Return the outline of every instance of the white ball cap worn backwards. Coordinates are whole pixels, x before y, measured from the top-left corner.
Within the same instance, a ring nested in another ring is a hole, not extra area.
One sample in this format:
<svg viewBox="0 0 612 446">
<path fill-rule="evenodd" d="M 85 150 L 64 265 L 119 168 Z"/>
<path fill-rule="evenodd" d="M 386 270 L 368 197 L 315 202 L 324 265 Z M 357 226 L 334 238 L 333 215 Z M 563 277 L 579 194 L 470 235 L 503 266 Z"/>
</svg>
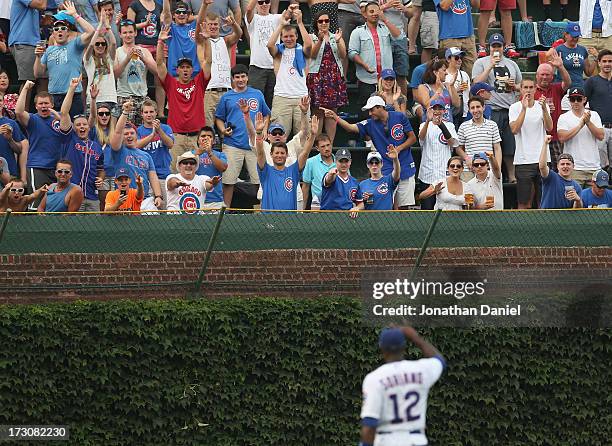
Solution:
<svg viewBox="0 0 612 446">
<path fill-rule="evenodd" d="M 386 104 L 383 98 L 377 95 L 376 96 L 372 96 L 368 98 L 366 105 L 361 109 L 364 111 L 369 110 L 376 106 L 381 106 L 385 108 Z"/>
<path fill-rule="evenodd" d="M 181 162 L 185 160 L 190 159 L 195 160 L 196 164 L 195 170 L 197 170 L 199 166 L 199 158 L 196 154 L 191 151 L 187 151 L 178 157 L 176 164 L 177 171 L 179 168 L 179 166 Z"/>
</svg>

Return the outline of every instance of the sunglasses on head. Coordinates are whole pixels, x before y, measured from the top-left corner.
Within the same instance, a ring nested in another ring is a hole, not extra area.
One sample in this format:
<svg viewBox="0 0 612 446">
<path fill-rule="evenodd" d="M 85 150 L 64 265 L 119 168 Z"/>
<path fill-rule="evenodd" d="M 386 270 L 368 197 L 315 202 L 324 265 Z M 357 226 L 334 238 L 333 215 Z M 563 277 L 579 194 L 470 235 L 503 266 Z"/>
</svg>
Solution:
<svg viewBox="0 0 612 446">
<path fill-rule="evenodd" d="M 104 41 L 99 41 L 101 42 L 95 42 L 95 46 L 98 47 L 106 47 L 107 45 L 108 44 Z"/>
<path fill-rule="evenodd" d="M 453 168 L 459 169 L 464 167 L 460 164 L 451 164 L 450 163 L 449 168 L 455 169 Z"/>
<path fill-rule="evenodd" d="M 197 164 L 196 161 L 192 160 L 187 160 L 189 161 L 183 161 L 179 164 L 188 165 L 193 165 L 195 166 Z"/>
<path fill-rule="evenodd" d="M 258 0 L 258 3 L 259 5 L 270 4 L 271 0 Z"/>
<path fill-rule="evenodd" d="M 56 172 L 58 174 L 63 174 L 67 175 L 71 173 L 71 170 L 67 169 L 57 169 Z"/>
<path fill-rule="evenodd" d="M 66 26 L 55 26 L 54 28 L 53 26 L 53 31 L 57 32 L 62 31 L 67 31 L 68 29 L 68 27 Z"/>
<path fill-rule="evenodd" d="M 481 163 L 473 163 L 473 166 L 476 167 L 483 167 L 487 165 L 486 161 Z"/>
<path fill-rule="evenodd" d="M 96 114 L 99 116 L 110 116 L 111 114 L 111 112 L 109 111 L 100 111 Z"/>
<path fill-rule="evenodd" d="M 582 102 L 583 98 L 582 96 L 570 96 L 569 99 L 570 102 Z"/>
<path fill-rule="evenodd" d="M 133 25 L 136 23 L 132 20 L 128 19 L 123 19 L 125 20 L 121 20 L 120 25 Z"/>
<path fill-rule="evenodd" d="M 26 190 L 23 188 L 12 188 L 11 187 L 10 192 L 17 193 L 22 193 Z"/>
<path fill-rule="evenodd" d="M 330 23 L 330 19 L 319 19 L 318 18 L 317 23 L 322 24 Z"/>
</svg>

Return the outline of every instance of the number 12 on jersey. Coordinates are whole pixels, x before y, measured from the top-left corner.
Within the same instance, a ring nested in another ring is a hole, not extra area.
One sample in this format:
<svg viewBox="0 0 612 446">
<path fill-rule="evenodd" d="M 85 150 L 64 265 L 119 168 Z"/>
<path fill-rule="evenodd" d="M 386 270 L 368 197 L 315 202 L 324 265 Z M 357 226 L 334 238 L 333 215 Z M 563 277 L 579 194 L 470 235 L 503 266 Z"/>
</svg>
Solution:
<svg viewBox="0 0 612 446">
<path fill-rule="evenodd" d="M 390 423 L 395 424 L 406 422 L 412 422 L 417 420 L 421 417 L 421 413 L 413 413 L 413 410 L 418 403 L 420 398 L 419 392 L 411 391 L 405 394 L 402 401 L 401 395 L 395 394 L 388 395 L 393 405 L 393 410 L 394 416 Z M 404 419 L 400 411 L 400 407 L 405 405 Z"/>
</svg>

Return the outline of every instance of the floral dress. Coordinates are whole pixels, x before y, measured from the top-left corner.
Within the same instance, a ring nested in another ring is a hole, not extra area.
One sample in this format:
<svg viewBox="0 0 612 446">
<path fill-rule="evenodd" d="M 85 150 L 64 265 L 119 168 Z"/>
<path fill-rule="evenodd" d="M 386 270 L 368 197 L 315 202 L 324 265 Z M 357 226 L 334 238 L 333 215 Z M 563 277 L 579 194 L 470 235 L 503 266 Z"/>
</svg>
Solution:
<svg viewBox="0 0 612 446">
<path fill-rule="evenodd" d="M 332 109 L 336 109 L 348 104 L 346 84 L 339 67 L 334 57 L 330 43 L 326 41 L 323 51 L 324 51 L 318 73 L 309 73 L 306 82 L 311 100 L 311 104 L 315 107 L 323 107 Z"/>
</svg>

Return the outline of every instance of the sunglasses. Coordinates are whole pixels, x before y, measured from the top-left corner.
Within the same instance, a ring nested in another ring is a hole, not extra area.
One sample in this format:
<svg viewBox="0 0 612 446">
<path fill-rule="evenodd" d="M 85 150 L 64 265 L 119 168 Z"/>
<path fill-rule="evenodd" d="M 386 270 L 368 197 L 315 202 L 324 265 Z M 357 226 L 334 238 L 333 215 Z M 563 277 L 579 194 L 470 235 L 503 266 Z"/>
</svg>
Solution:
<svg viewBox="0 0 612 446">
<path fill-rule="evenodd" d="M 454 56 L 453 55 L 454 60 L 459 61 L 457 60 L 462 60 L 463 57 L 458 55 Z"/>
<path fill-rule="evenodd" d="M 56 172 L 56 174 L 62 174 L 66 175 L 71 174 L 71 170 L 65 169 L 57 169 Z"/>
<path fill-rule="evenodd" d="M 26 190 L 23 188 L 12 188 L 11 187 L 10 192 L 17 193 L 22 193 Z"/>
<path fill-rule="evenodd" d="M 582 96 L 577 97 L 575 96 L 571 97 L 569 97 L 569 101 L 572 102 L 582 102 L 583 98 Z"/>
<path fill-rule="evenodd" d="M 57 32 L 62 31 L 67 31 L 68 29 L 68 27 L 66 26 L 55 26 L 57 27 L 53 27 L 53 31 Z"/>
<path fill-rule="evenodd" d="M 482 167 L 487 166 L 487 165 L 486 161 L 485 163 L 473 163 L 472 165 L 475 167 Z"/>
<path fill-rule="evenodd" d="M 258 3 L 259 5 L 270 4 L 271 0 L 258 0 Z"/>
<path fill-rule="evenodd" d="M 375 165 L 379 165 L 380 163 L 381 162 L 377 160 L 373 160 L 369 162 L 368 163 L 368 164 Z"/>
<path fill-rule="evenodd" d="M 104 41 L 105 42 L 95 42 L 95 47 L 106 47 L 107 45 L 108 44 Z"/>
<path fill-rule="evenodd" d="M 109 111 L 107 112 L 101 111 L 96 114 L 99 116 L 110 116 L 111 114 L 111 112 Z"/>
<path fill-rule="evenodd" d="M 391 77 L 385 77 L 387 78 L 383 78 L 383 80 L 388 81 L 395 81 L 395 78 Z"/>
<path fill-rule="evenodd" d="M 317 23 L 321 24 L 325 24 L 330 23 L 330 19 L 319 19 L 318 18 Z"/>
<path fill-rule="evenodd" d="M 463 168 L 463 165 L 459 164 L 451 164 L 450 163 L 449 168 L 454 169 L 459 169 Z"/>
<path fill-rule="evenodd" d="M 191 165 L 195 166 L 197 164 L 196 161 L 191 160 L 189 161 L 183 161 L 179 164 L 186 165 Z"/>
<path fill-rule="evenodd" d="M 188 11 L 183 9 L 180 9 L 175 11 L 175 13 L 178 15 L 182 14 L 185 15 L 189 13 Z"/>
<path fill-rule="evenodd" d="M 285 135 L 283 134 L 285 133 L 280 130 L 275 130 L 271 132 L 270 131 L 270 135 L 275 136 L 280 136 Z"/>
</svg>

